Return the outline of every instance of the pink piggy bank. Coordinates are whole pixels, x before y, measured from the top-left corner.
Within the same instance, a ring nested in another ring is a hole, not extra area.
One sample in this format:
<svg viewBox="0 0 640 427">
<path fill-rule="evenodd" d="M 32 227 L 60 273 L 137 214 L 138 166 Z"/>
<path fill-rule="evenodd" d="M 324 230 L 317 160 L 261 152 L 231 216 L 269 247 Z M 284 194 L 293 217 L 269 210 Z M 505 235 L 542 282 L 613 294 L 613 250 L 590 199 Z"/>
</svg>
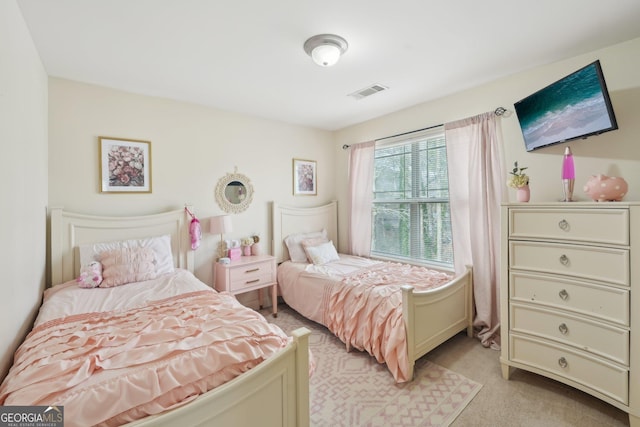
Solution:
<svg viewBox="0 0 640 427">
<path fill-rule="evenodd" d="M 588 194 L 593 201 L 621 201 L 626 194 L 628 189 L 628 184 L 622 177 L 611 177 L 601 174 L 599 174 L 590 178 L 583 188 L 584 192 Z"/>
</svg>

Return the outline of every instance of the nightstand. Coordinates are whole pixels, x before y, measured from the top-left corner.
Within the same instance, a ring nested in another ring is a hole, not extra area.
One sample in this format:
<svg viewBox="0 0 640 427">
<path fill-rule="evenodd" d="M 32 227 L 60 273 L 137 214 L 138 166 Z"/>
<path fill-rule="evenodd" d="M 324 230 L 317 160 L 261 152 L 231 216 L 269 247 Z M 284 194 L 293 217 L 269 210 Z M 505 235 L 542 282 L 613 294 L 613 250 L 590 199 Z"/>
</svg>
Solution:
<svg viewBox="0 0 640 427">
<path fill-rule="evenodd" d="M 235 295 L 255 290 L 259 290 L 259 299 L 260 309 L 263 305 L 263 301 L 262 288 L 271 287 L 272 294 L 273 316 L 277 318 L 277 292 L 276 269 L 276 262 L 275 257 L 268 255 L 258 255 L 256 256 L 245 256 L 233 261 L 229 264 L 214 263 L 214 286 L 217 291 L 221 292 L 226 291 Z"/>
</svg>

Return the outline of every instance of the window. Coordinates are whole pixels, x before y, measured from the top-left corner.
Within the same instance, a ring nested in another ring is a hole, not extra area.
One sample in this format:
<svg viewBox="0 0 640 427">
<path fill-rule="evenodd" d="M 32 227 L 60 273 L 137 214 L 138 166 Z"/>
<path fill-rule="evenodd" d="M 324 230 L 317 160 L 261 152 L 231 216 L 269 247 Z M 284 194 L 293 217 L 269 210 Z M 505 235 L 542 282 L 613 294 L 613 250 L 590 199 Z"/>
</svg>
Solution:
<svg viewBox="0 0 640 427">
<path fill-rule="evenodd" d="M 417 134 L 413 133 L 376 146 L 374 165 L 375 174 L 372 229 L 372 255 L 379 257 L 426 264 L 436 264 L 448 267 L 453 266 L 453 252 L 451 230 L 446 152 L 444 130 L 442 126 Z"/>
</svg>

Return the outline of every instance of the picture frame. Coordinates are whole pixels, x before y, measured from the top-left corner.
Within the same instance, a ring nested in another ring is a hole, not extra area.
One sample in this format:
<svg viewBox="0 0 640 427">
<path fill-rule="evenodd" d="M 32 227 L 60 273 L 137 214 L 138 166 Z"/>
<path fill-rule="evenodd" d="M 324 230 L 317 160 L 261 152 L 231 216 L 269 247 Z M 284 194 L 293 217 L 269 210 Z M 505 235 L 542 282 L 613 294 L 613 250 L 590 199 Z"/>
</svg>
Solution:
<svg viewBox="0 0 640 427">
<path fill-rule="evenodd" d="M 105 193 L 151 193 L 152 189 L 151 174 L 151 141 L 106 137 L 99 137 L 100 192 Z"/>
<path fill-rule="evenodd" d="M 297 159 L 293 158 L 293 195 L 317 195 L 317 165 L 316 161 L 311 160 Z"/>
</svg>

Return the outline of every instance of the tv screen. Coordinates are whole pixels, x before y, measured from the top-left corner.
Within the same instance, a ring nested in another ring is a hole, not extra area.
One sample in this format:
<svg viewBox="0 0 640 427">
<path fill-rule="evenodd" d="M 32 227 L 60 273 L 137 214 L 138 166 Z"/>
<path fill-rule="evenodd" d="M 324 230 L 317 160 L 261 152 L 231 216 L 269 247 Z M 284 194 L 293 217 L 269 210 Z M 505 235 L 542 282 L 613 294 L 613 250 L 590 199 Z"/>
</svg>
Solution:
<svg viewBox="0 0 640 427">
<path fill-rule="evenodd" d="M 543 147 L 617 129 L 617 124 L 600 64 L 598 60 L 574 72 L 514 104 L 515 109 L 523 135 L 527 152 Z"/>
</svg>

